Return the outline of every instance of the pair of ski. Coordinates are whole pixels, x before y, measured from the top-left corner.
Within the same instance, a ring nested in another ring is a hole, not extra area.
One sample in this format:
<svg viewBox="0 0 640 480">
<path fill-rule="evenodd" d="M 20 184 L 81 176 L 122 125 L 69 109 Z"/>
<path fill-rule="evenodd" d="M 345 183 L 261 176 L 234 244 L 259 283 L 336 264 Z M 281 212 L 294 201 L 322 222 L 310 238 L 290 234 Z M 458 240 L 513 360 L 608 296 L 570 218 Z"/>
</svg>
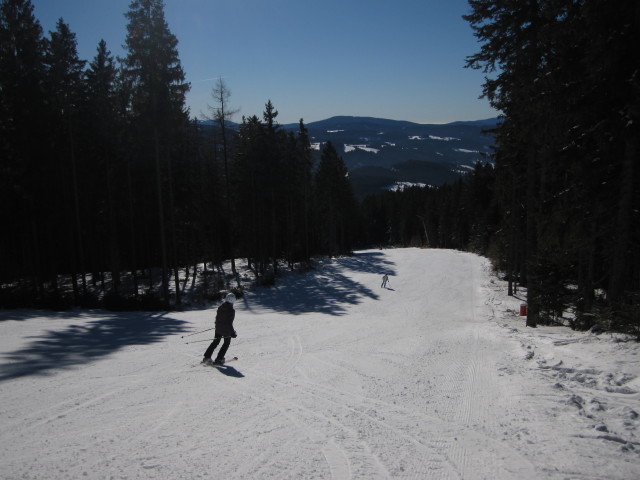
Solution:
<svg viewBox="0 0 640 480">
<path fill-rule="evenodd" d="M 217 364 L 213 362 L 209 363 L 203 363 L 203 365 L 215 367 L 223 367 L 229 363 L 238 360 L 238 357 L 236 356 L 233 357 L 228 359 L 225 359 L 225 362 L 222 364 Z"/>
</svg>

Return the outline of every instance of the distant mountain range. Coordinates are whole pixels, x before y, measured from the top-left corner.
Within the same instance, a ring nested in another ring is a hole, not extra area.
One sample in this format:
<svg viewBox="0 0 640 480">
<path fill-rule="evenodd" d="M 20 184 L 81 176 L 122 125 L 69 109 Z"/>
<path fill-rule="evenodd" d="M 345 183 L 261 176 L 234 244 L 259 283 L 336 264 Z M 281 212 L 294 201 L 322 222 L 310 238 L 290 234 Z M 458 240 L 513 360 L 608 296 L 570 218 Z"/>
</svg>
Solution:
<svg viewBox="0 0 640 480">
<path fill-rule="evenodd" d="M 423 124 L 370 117 L 337 116 L 306 124 L 314 148 L 319 158 L 322 145 L 330 140 L 341 155 L 350 173 L 350 178 L 356 194 L 360 198 L 384 189 L 393 189 L 414 184 L 437 186 L 453 181 L 469 172 L 477 161 L 487 161 L 494 141 L 492 135 L 486 132 L 498 124 L 497 118 L 474 121 L 461 121 L 445 124 Z M 281 125 L 285 129 L 298 129 L 298 123 Z"/>
<path fill-rule="evenodd" d="M 487 131 L 496 126 L 499 120 L 494 118 L 484 120 L 443 124 L 426 124 L 367 117 L 339 116 L 306 124 L 313 146 L 319 153 L 322 145 L 330 140 L 341 155 L 350 172 L 350 179 L 359 198 L 382 189 L 399 188 L 408 184 L 420 184 L 436 186 L 452 181 L 469 172 L 477 161 L 487 161 L 494 139 Z M 282 126 L 288 129 L 299 128 L 296 123 Z"/>
</svg>

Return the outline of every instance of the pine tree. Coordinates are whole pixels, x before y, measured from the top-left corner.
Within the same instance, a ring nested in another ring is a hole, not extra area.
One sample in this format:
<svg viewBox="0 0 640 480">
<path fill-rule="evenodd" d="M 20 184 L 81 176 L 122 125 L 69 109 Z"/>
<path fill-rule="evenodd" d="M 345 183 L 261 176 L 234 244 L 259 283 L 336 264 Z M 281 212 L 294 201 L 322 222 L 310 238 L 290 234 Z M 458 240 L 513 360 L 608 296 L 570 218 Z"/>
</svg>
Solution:
<svg viewBox="0 0 640 480">
<path fill-rule="evenodd" d="M 597 290 L 606 291 L 609 308 L 616 309 L 640 287 L 637 280 L 640 264 L 637 246 L 638 230 L 634 212 L 638 211 L 637 164 L 640 87 L 634 45 L 639 41 L 640 5 L 630 0 L 612 4 L 606 1 L 576 2 L 570 0 L 513 2 L 502 0 L 471 0 L 472 13 L 466 17 L 482 44 L 481 51 L 468 59 L 468 66 L 498 74 L 485 82 L 485 93 L 494 106 L 504 113 L 505 118 L 498 130 L 496 156 L 496 190 L 506 207 L 504 217 L 510 233 L 502 237 L 502 243 L 507 246 L 510 277 L 514 271 L 527 284 L 529 305 L 528 325 L 534 326 L 539 321 L 552 321 L 560 311 L 572 303 L 578 313 L 574 325 L 580 328 L 589 328 Z"/>
<path fill-rule="evenodd" d="M 616 309 L 624 302 L 625 292 L 640 289 L 638 278 L 640 263 L 638 244 L 638 207 L 639 179 L 638 165 L 640 134 L 640 75 L 638 70 L 637 51 L 635 47 L 640 40 L 640 3 L 630 0 L 612 3 L 598 0 L 585 3 L 583 10 L 584 27 L 582 31 L 581 44 L 585 47 L 585 81 L 590 90 L 585 90 L 588 100 L 593 102 L 592 107 L 599 114 L 585 125 L 585 134 L 598 138 L 598 155 L 604 162 L 606 170 L 611 173 L 609 184 L 611 189 L 603 193 L 612 199 L 611 211 L 611 243 L 607 253 L 608 273 L 607 289 L 609 302 Z"/>
<path fill-rule="evenodd" d="M 539 281 L 536 265 L 538 258 L 538 224 L 540 201 L 539 167 L 545 160 L 541 158 L 542 133 L 546 124 L 546 117 L 538 102 L 532 102 L 532 98 L 545 103 L 540 91 L 540 79 L 544 77 L 545 59 L 540 41 L 543 19 L 547 13 L 542 10 L 547 6 L 536 0 L 515 3 L 508 0 L 470 0 L 472 13 L 464 17 L 471 24 L 475 34 L 482 43 L 480 52 L 469 57 L 467 66 L 484 70 L 488 73 L 500 71 L 495 79 L 486 79 L 483 92 L 494 107 L 503 112 L 506 118 L 499 130 L 506 131 L 513 124 L 518 132 L 518 143 L 514 144 L 519 150 L 515 157 L 527 163 L 522 167 L 525 189 L 526 221 L 525 238 L 526 254 L 522 276 L 528 287 L 528 309 L 527 326 L 535 327 L 539 320 L 540 305 L 538 295 Z"/>
<path fill-rule="evenodd" d="M 84 95 L 82 77 L 85 62 L 78 58 L 76 36 L 62 19 L 58 20 L 55 31 L 50 32 L 50 38 L 46 43 L 45 63 L 47 68 L 46 83 L 46 91 L 52 110 L 52 122 L 54 133 L 54 142 L 51 154 L 53 162 L 56 167 L 50 180 L 51 189 L 50 201 L 56 204 L 55 212 L 67 212 L 50 231 L 50 239 L 57 239 L 56 252 L 52 252 L 51 259 L 58 258 L 68 244 L 73 246 L 72 251 L 61 257 L 68 258 L 72 266 L 72 278 L 75 302 L 80 303 L 76 274 L 80 274 L 82 285 L 82 295 L 87 296 L 86 274 L 87 270 L 83 218 L 81 210 L 82 196 L 78 149 L 77 132 L 78 115 Z M 54 277 L 69 265 L 58 263 L 52 266 Z M 68 233 L 64 231 L 63 225 L 74 225 L 73 231 Z"/>
<path fill-rule="evenodd" d="M 90 190 L 94 192 L 92 206 L 94 212 L 106 212 L 106 226 L 102 220 L 98 229 L 94 229 L 94 243 L 100 246 L 99 238 L 106 239 L 105 247 L 108 267 L 111 272 L 113 294 L 119 296 L 121 259 L 122 251 L 119 240 L 120 224 L 120 211 L 126 211 L 125 205 L 121 205 L 119 200 L 127 197 L 124 187 L 126 183 L 125 166 L 122 160 L 122 128 L 118 112 L 117 79 L 117 71 L 114 60 L 103 39 L 98 45 L 96 54 L 85 74 L 86 98 L 83 116 L 90 145 L 85 145 L 85 150 L 91 162 L 91 176 L 85 179 L 90 183 Z"/>
<path fill-rule="evenodd" d="M 291 142 L 293 149 L 290 165 L 286 168 L 289 178 L 286 182 L 291 189 L 289 200 L 292 221 L 289 222 L 290 239 L 290 263 L 300 260 L 307 262 L 311 259 L 311 248 L 312 182 L 313 158 L 308 131 L 302 119 L 300 118 L 297 135 Z"/>
<path fill-rule="evenodd" d="M 332 143 L 328 141 L 323 148 L 319 165 L 315 177 L 315 212 L 317 216 L 317 221 L 316 225 L 319 251 L 332 256 L 350 253 L 353 245 L 353 233 L 352 229 L 355 223 L 355 210 L 356 202 L 348 175 L 348 171 L 342 159 L 338 154 Z"/>
<path fill-rule="evenodd" d="M 280 251 L 281 233 L 279 218 L 284 210 L 282 206 L 282 190 L 283 170 L 282 155 L 283 151 L 282 132 L 276 120 L 278 112 L 269 99 L 263 113 L 263 119 L 265 123 L 264 133 L 265 137 L 264 150 L 262 156 L 266 166 L 266 176 L 267 195 L 264 199 L 267 204 L 269 223 L 267 237 L 270 241 L 269 246 L 272 273 L 275 279 L 278 273 L 278 259 Z"/>
<path fill-rule="evenodd" d="M 266 277 L 266 270 L 268 262 L 268 249 L 265 239 L 269 238 L 268 233 L 269 226 L 268 219 L 270 218 L 268 201 L 269 189 L 267 181 L 268 167 L 264 159 L 266 144 L 265 126 L 256 115 L 249 117 L 243 117 L 238 133 L 235 161 L 235 193 L 238 231 L 241 233 L 240 240 L 242 251 L 247 258 L 249 266 L 254 268 L 258 277 L 263 281 Z"/>
<path fill-rule="evenodd" d="M 230 171 L 229 165 L 231 154 L 230 150 L 232 143 L 231 138 L 232 134 L 229 130 L 228 123 L 231 119 L 238 111 L 230 108 L 229 103 L 231 93 L 223 79 L 219 78 L 212 92 L 212 96 L 217 105 L 216 107 L 210 107 L 212 114 L 212 120 L 218 124 L 222 141 L 222 151 L 224 171 L 224 179 L 226 203 L 226 207 L 224 212 L 225 222 L 225 230 L 227 237 L 227 248 L 230 254 L 232 271 L 235 276 L 237 272 L 235 261 L 234 237 L 235 225 L 233 221 L 232 205 L 231 200 Z"/>
<path fill-rule="evenodd" d="M 32 3 L 28 0 L 3 0 L 0 10 L 0 201 L 2 205 L 0 222 L 11 230 L 11 235 L 3 235 L 0 241 L 0 257 L 2 265 L 2 280 L 12 280 L 22 278 L 31 278 L 32 298 L 42 298 L 45 278 L 46 234 L 43 226 L 47 218 L 47 200 L 42 193 L 47 184 L 46 165 L 46 153 L 49 142 L 47 126 L 48 111 L 44 94 L 44 40 L 41 26 L 34 16 Z"/>
<path fill-rule="evenodd" d="M 170 31 L 164 16 L 164 3 L 160 0 L 133 0 L 126 15 L 128 21 L 125 47 L 128 55 L 123 60 L 123 76 L 131 90 L 130 105 L 133 124 L 136 130 L 136 156 L 140 165 L 140 182 L 146 177 L 146 172 L 152 173 L 154 179 L 157 217 L 156 237 L 160 244 L 159 256 L 162 267 L 162 297 L 167 306 L 169 302 L 169 253 L 168 236 L 172 242 L 171 249 L 176 279 L 176 303 L 180 302 L 177 274 L 178 266 L 172 180 L 172 157 L 180 143 L 179 135 L 185 132 L 187 121 L 187 113 L 185 107 L 185 96 L 189 86 L 185 81 L 185 75 L 178 58 L 177 39 Z M 170 229 L 169 235 L 166 226 L 168 218 Z"/>
</svg>

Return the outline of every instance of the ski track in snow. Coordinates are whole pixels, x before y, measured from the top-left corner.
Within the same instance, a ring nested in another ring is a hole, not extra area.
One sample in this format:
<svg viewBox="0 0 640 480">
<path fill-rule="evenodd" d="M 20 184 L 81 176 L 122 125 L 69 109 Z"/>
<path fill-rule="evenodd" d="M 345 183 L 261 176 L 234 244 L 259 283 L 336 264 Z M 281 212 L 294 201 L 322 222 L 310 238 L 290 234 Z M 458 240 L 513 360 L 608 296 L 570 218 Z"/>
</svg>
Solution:
<svg viewBox="0 0 640 480">
<path fill-rule="evenodd" d="M 127 343 L 97 356 L 76 354 L 61 368 L 41 368 L 49 347 L 58 355 L 64 351 L 64 331 L 73 330 L 73 347 L 78 343 L 78 318 L 48 317 L 42 312 L 0 313 L 0 477 L 4 479 L 259 479 L 406 480 L 493 479 L 635 479 L 640 477 L 640 443 L 638 439 L 640 375 L 638 344 L 558 328 L 525 329 L 516 312 L 519 300 L 505 296 L 505 285 L 491 275 L 488 261 L 471 254 L 441 250 L 401 249 L 359 252 L 351 258 L 326 260 L 309 274 L 284 276 L 274 288 L 250 293 L 236 303 L 238 339 L 233 340 L 228 355 L 241 358 L 220 369 L 198 365 L 207 342 L 187 344 L 178 334 L 210 328 L 216 309 L 166 314 L 174 330 L 160 339 L 140 329 L 128 335 Z M 33 374 L 23 366 L 38 351 Z M 379 287 L 384 272 L 391 278 L 387 290 Z M 61 344 L 49 345 L 53 330 Z M 92 312 L 87 317 L 99 321 L 102 312 Z"/>
</svg>

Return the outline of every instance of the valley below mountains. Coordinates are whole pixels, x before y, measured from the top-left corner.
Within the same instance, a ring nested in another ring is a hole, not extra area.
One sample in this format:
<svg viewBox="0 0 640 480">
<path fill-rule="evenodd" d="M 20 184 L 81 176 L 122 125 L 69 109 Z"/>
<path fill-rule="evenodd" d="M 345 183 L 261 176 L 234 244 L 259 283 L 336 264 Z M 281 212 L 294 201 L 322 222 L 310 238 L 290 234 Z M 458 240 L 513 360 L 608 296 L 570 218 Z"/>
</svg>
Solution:
<svg viewBox="0 0 640 480">
<path fill-rule="evenodd" d="M 367 117 L 338 116 L 307 124 L 312 146 L 319 158 L 323 143 L 331 141 L 347 166 L 355 194 L 358 198 L 387 189 L 395 189 L 410 185 L 437 186 L 453 181 L 471 171 L 477 161 L 488 162 L 494 140 L 490 130 L 496 126 L 499 120 L 495 118 L 484 120 L 443 124 L 426 124 Z M 287 129 L 298 129 L 297 123 L 282 126 Z"/>
</svg>

